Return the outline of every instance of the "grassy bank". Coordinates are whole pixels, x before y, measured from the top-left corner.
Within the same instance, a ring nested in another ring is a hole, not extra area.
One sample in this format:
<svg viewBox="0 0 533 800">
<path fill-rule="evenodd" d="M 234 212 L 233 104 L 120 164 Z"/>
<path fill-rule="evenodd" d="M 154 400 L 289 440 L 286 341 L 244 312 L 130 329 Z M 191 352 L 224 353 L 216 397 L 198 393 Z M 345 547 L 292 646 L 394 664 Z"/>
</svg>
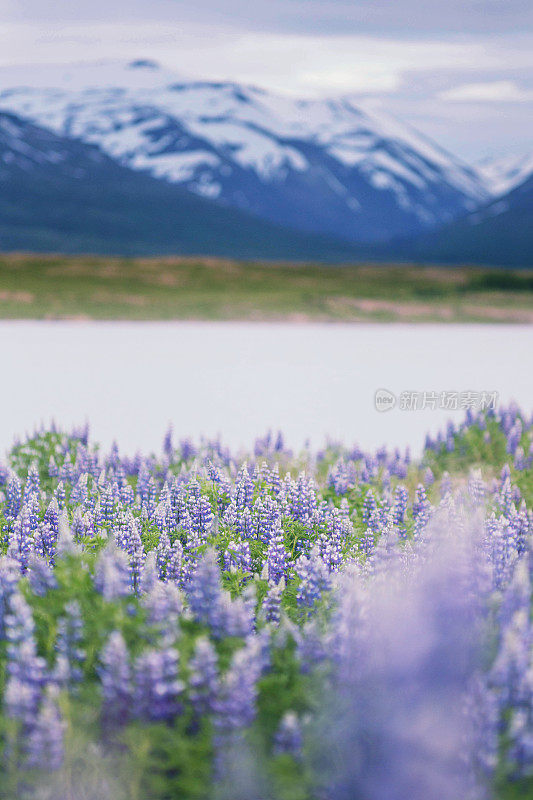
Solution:
<svg viewBox="0 0 533 800">
<path fill-rule="evenodd" d="M 203 258 L 135 259 L 25 255 L 0 255 L 0 319 L 99 319 L 164 320 L 176 319 L 243 320 L 391 321 L 504 322 L 533 323 L 533 271 L 492 270 L 470 267 L 453 268 L 363 264 L 344 266 L 305 264 L 241 262 Z"/>
</svg>

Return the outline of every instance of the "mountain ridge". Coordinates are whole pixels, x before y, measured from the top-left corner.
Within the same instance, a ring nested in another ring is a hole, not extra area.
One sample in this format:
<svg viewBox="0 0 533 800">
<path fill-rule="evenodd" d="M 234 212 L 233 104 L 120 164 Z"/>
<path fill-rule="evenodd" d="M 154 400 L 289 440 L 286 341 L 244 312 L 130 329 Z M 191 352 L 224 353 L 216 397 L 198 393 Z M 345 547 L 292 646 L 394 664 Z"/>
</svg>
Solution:
<svg viewBox="0 0 533 800">
<path fill-rule="evenodd" d="M 97 253 L 123 255 L 203 254 L 250 258 L 278 258 L 340 260 L 354 258 L 357 252 L 349 244 L 276 226 L 238 210 L 227 208 L 195 195 L 178 186 L 173 186 L 118 164 L 95 146 L 57 135 L 12 114 L 0 113 L 0 249 L 71 253 Z"/>
<path fill-rule="evenodd" d="M 533 267 L 533 174 L 526 180 L 504 196 L 497 197 L 474 212 L 443 227 L 406 242 L 398 242 L 392 250 L 398 256 L 419 261 L 449 264 L 465 264 L 498 265 L 512 267 Z"/>
<path fill-rule="evenodd" d="M 283 226 L 325 234 L 358 243 L 378 241 L 417 233 L 445 223 L 476 208 L 491 197 L 476 172 L 421 135 L 386 115 L 356 107 L 350 97 L 327 99 L 297 99 L 233 82 L 191 80 L 163 69 L 146 59 L 126 64 L 99 64 L 44 69 L 34 78 L 25 72 L 17 81 L 17 70 L 0 71 L 4 88 L 0 93 L 0 108 L 28 118 L 40 126 L 99 147 L 122 165 L 187 188 L 192 192 Z"/>
</svg>

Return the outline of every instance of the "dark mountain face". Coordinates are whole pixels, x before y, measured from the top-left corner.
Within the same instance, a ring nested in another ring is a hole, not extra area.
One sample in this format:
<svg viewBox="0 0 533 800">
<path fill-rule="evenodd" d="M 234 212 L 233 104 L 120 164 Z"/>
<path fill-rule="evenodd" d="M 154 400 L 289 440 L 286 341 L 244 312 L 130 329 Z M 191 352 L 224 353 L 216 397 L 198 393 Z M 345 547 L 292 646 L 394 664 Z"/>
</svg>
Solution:
<svg viewBox="0 0 533 800">
<path fill-rule="evenodd" d="M 124 167 L 92 145 L 58 135 L 10 114 L 0 113 L 0 248 L 66 252 L 94 252 L 136 255 L 174 253 L 229 255 L 233 257 L 350 259 L 356 252 L 351 246 L 333 239 L 305 234 L 268 223 L 253 216 L 194 195 L 183 188 Z"/>
<path fill-rule="evenodd" d="M 426 234 L 408 242 L 400 243 L 389 251 L 414 259 L 444 263 L 469 263 L 520 267 L 533 266 L 533 177 L 531 177 L 508 194 L 485 205 L 475 212 L 440 229 Z"/>
</svg>

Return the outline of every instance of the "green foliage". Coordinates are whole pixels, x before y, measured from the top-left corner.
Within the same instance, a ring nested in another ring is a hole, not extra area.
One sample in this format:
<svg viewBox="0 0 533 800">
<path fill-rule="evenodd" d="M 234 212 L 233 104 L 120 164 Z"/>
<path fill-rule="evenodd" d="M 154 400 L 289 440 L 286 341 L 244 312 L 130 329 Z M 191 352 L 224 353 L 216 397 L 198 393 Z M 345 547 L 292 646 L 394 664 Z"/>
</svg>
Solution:
<svg viewBox="0 0 533 800">
<path fill-rule="evenodd" d="M 0 283 L 4 291 L 0 301 L 0 318 L 71 318 L 79 316 L 101 319 L 285 319 L 298 315 L 310 319 L 398 321 L 531 321 L 533 310 L 532 271 L 482 269 L 474 267 L 433 267 L 364 263 L 339 266 L 308 263 L 280 263 L 253 261 L 219 261 L 199 258 L 133 259 L 90 256 L 4 256 L 0 257 Z"/>
</svg>

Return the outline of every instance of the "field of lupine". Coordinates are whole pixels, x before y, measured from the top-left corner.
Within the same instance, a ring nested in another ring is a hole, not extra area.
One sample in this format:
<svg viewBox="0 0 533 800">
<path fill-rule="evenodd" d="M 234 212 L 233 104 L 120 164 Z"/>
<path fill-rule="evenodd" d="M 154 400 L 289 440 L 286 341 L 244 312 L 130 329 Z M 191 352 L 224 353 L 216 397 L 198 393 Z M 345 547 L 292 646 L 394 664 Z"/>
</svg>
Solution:
<svg viewBox="0 0 533 800">
<path fill-rule="evenodd" d="M 531 625 L 533 502 L 533 428 L 531 419 L 514 407 L 473 415 L 427 442 L 421 460 L 383 448 L 372 454 L 331 442 L 320 452 L 290 453 L 279 436 L 257 440 L 251 453 L 231 453 L 218 441 L 175 441 L 169 430 L 160 455 L 124 457 L 115 446 L 106 454 L 88 441 L 87 429 L 63 433 L 53 426 L 15 444 L 0 467 L 0 720 L 1 798 L 72 800 L 197 800 L 456 800 L 533 797 L 533 629 Z"/>
</svg>

